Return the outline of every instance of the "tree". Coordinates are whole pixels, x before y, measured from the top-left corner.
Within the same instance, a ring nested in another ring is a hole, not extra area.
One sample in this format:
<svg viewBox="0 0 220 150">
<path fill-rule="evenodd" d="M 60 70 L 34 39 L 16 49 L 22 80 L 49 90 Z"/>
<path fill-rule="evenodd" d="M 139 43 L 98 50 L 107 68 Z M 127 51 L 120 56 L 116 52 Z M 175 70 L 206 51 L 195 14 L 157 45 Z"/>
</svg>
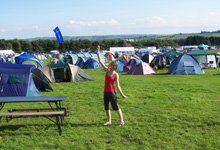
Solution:
<svg viewBox="0 0 220 150">
<path fill-rule="evenodd" d="M 3 50 L 7 49 L 6 41 L 4 40 L 0 40 L 0 49 Z"/>
<path fill-rule="evenodd" d="M 22 52 L 21 45 L 22 44 L 18 41 L 20 40 L 14 39 L 12 43 L 12 47 L 15 52 L 20 53 Z"/>
<path fill-rule="evenodd" d="M 118 44 L 118 47 L 126 47 L 127 43 L 125 40 L 119 40 L 117 44 Z"/>
<path fill-rule="evenodd" d="M 13 49 L 12 44 L 8 42 L 7 44 L 7 48 L 5 49 Z"/>
<path fill-rule="evenodd" d="M 23 51 L 28 52 L 26 53 L 31 53 L 33 51 L 33 47 L 31 42 L 22 40 L 20 40 L 21 46 Z"/>
</svg>

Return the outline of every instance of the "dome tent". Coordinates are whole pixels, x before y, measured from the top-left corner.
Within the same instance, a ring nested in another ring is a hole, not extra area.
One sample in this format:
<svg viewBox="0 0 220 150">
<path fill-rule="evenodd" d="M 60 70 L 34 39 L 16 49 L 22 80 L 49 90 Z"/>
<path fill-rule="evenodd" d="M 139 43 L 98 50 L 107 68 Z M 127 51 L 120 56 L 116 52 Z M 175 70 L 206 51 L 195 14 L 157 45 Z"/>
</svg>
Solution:
<svg viewBox="0 0 220 150">
<path fill-rule="evenodd" d="M 204 74 L 203 70 L 202 69 L 199 64 L 195 58 L 187 54 L 183 54 L 185 55 L 181 55 L 172 62 L 169 68 L 168 73 L 173 74 Z"/>
<path fill-rule="evenodd" d="M 13 63 L 0 63 L 0 68 L 1 80 L 0 85 L 2 88 L 0 93 L 0 97 L 4 97 L 21 96 L 42 96 L 42 94 L 37 89 L 33 80 L 32 72 L 35 68 L 35 66 L 33 65 L 11 64 Z"/>
<path fill-rule="evenodd" d="M 142 56 L 141 59 L 143 61 L 147 63 L 149 63 L 153 60 L 154 56 L 151 54 L 146 54 Z"/>
<path fill-rule="evenodd" d="M 35 65 L 36 68 L 42 67 L 45 65 L 42 63 L 43 62 L 36 58 L 31 58 L 27 59 L 20 63 L 23 64 Z"/>
<path fill-rule="evenodd" d="M 64 57 L 64 62 L 67 63 L 74 65 L 77 61 L 78 60 L 78 56 L 75 54 L 69 54 Z"/>
<path fill-rule="evenodd" d="M 117 62 L 118 63 L 117 72 L 123 72 L 124 67 L 125 65 L 122 59 L 118 59 Z"/>
<path fill-rule="evenodd" d="M 24 52 L 24 53 L 16 57 L 15 58 L 15 62 L 16 64 L 20 64 L 24 61 L 30 58 L 35 58 L 35 56 L 31 55 L 28 54 Z"/>
<path fill-rule="evenodd" d="M 41 68 L 39 68 L 50 81 L 51 82 L 71 82 L 88 81 L 93 81 L 93 79 L 87 75 L 84 71 L 77 66 L 64 63 L 66 64 L 53 64 L 47 65 Z"/>
<path fill-rule="evenodd" d="M 135 75 L 139 75 L 154 74 L 155 73 L 151 67 L 146 63 L 145 62 L 141 62 L 139 63 L 133 64 L 131 68 L 127 73 L 130 74 Z"/>
<path fill-rule="evenodd" d="M 85 63 L 89 58 L 90 60 L 90 57 L 78 57 L 78 59 L 76 63 L 75 64 L 76 66 L 83 67 Z"/>
<path fill-rule="evenodd" d="M 85 63 L 83 67 L 85 69 L 99 69 L 100 68 L 99 64 L 96 60 L 89 58 L 91 59 L 88 59 Z"/>
</svg>

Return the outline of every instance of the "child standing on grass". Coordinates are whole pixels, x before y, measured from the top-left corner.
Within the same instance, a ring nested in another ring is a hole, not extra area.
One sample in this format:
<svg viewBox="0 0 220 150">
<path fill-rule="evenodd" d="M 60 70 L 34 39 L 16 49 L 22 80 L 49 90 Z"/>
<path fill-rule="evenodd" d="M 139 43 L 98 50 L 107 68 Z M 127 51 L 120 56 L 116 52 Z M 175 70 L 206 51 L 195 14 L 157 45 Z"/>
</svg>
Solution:
<svg viewBox="0 0 220 150">
<path fill-rule="evenodd" d="M 111 105 L 113 109 L 113 110 L 117 110 L 118 115 L 120 120 L 120 122 L 118 125 L 118 126 L 122 126 L 125 124 L 123 118 L 122 112 L 118 105 L 116 92 L 114 87 L 114 83 L 115 83 L 117 88 L 119 92 L 123 98 L 127 98 L 128 97 L 124 95 L 120 87 L 119 82 L 119 76 L 117 72 L 116 72 L 118 64 L 117 65 L 117 61 L 113 60 L 111 63 L 111 68 L 108 68 L 108 67 L 104 65 L 102 61 L 99 52 L 100 54 L 100 47 L 98 44 L 97 51 L 98 59 L 101 66 L 102 66 L 106 73 L 105 78 L 104 98 L 104 104 L 108 121 L 109 122 L 104 123 L 105 126 L 110 125 L 111 125 L 111 114 L 109 106 L 111 101 Z"/>
</svg>

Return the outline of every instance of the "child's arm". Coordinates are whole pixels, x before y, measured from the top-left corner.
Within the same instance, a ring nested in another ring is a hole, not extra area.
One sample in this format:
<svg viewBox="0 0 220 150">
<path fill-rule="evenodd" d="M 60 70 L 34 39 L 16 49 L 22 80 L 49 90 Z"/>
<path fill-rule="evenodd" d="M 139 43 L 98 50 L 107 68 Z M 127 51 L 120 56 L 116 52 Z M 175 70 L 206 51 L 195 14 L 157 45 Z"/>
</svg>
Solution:
<svg viewBox="0 0 220 150">
<path fill-rule="evenodd" d="M 100 46 L 98 44 L 97 48 L 97 52 L 98 58 L 100 64 L 106 72 L 107 70 L 108 72 L 108 67 L 104 65 L 104 64 L 101 59 L 100 54 Z"/>
<path fill-rule="evenodd" d="M 128 98 L 128 97 L 124 95 L 121 89 L 119 82 L 119 77 L 118 73 L 115 73 L 115 78 L 116 86 L 119 92 L 123 98 Z"/>
</svg>

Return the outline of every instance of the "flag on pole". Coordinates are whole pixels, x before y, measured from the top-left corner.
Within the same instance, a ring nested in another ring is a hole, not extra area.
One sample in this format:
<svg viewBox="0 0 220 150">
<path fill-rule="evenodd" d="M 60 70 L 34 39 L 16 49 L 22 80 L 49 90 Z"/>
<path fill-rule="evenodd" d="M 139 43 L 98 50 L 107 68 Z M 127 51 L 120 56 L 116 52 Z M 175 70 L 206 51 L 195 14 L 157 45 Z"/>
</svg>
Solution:
<svg viewBox="0 0 220 150">
<path fill-rule="evenodd" d="M 54 31 L 57 39 L 58 43 L 62 43 L 64 41 L 61 33 L 58 27 L 58 26 L 52 31 Z"/>
</svg>

